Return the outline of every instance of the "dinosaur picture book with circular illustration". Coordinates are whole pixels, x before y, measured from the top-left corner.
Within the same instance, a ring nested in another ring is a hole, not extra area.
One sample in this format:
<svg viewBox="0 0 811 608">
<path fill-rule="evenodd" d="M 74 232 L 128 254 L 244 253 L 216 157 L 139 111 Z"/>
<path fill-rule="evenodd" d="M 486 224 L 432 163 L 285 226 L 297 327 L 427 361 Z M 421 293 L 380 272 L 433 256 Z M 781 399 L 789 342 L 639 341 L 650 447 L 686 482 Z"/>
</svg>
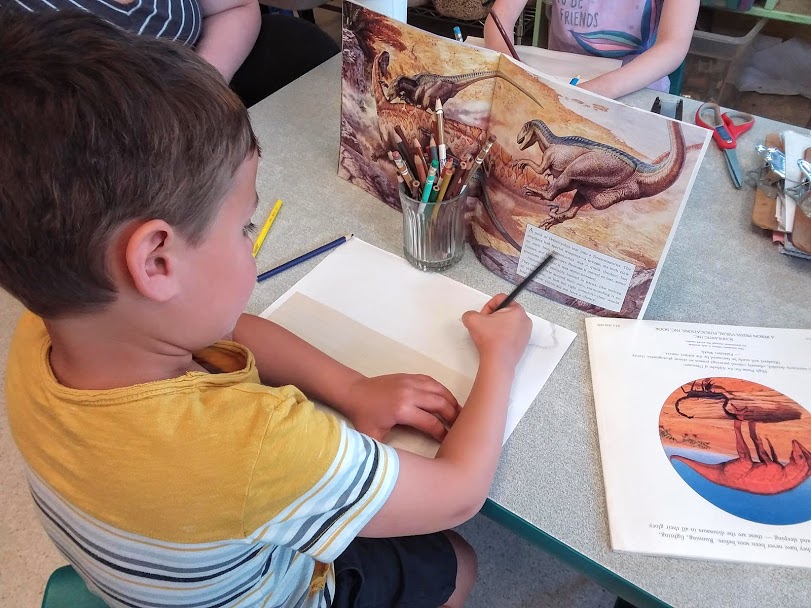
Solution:
<svg viewBox="0 0 811 608">
<path fill-rule="evenodd" d="M 338 174 L 398 210 L 397 171 L 388 157 L 401 139 L 396 129 L 425 146 L 432 132 L 433 111 L 438 100 L 443 106 L 446 149 L 456 160 L 475 155 L 489 134 L 497 139 L 470 187 L 466 210 L 468 239 L 478 260 L 489 270 L 518 284 L 548 251 L 555 250 L 555 259 L 528 289 L 546 297 L 599 316 L 641 317 L 653 290 L 663 260 L 694 181 L 710 136 L 706 129 L 633 108 L 545 76 L 498 53 L 439 37 L 348 2 L 343 5 L 343 46 L 341 136 Z"/>
<path fill-rule="evenodd" d="M 589 354 L 612 547 L 621 551 L 811 567 L 811 331 L 597 318 L 586 319 Z"/>
</svg>

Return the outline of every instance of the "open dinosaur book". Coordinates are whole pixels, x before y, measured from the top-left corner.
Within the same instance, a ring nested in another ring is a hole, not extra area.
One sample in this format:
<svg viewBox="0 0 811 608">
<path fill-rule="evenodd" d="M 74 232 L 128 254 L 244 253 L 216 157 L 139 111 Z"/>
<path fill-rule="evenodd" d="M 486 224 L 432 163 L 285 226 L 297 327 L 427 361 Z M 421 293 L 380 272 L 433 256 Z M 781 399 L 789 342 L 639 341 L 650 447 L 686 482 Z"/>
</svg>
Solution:
<svg viewBox="0 0 811 608">
<path fill-rule="evenodd" d="M 612 545 L 615 550 L 698 558 L 811 567 L 811 356 L 811 331 L 599 318 L 586 319 L 588 344 Z"/>
<path fill-rule="evenodd" d="M 635 317 L 642 316 L 709 139 L 707 130 L 614 102 L 545 76 L 498 53 L 439 37 L 346 2 L 343 11 L 342 112 L 339 175 L 399 210 L 395 168 L 386 154 L 396 148 L 395 126 L 426 144 L 437 99 L 443 103 L 445 140 L 450 153 L 458 159 L 477 152 L 487 131 L 498 137 L 482 168 L 484 188 L 478 180 L 471 184 L 467 203 L 468 237 L 477 258 L 489 269 L 513 283 L 519 283 L 552 248 L 556 256 L 529 288 L 549 298 L 597 315 Z"/>
</svg>

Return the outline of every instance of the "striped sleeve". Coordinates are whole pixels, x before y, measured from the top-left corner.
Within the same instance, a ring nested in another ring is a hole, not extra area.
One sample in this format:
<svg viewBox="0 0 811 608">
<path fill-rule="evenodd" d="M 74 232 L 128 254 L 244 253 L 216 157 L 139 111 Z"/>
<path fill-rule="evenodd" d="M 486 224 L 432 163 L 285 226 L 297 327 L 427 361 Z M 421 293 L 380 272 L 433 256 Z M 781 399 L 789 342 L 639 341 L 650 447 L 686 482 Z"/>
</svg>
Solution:
<svg viewBox="0 0 811 608">
<path fill-rule="evenodd" d="M 387 500 L 396 482 L 399 466 L 397 454 L 393 449 L 351 429 L 330 415 L 300 403 L 301 410 L 294 416 L 299 419 L 293 426 L 298 432 L 293 436 L 273 437 L 279 433 L 267 433 L 250 485 L 246 507 L 246 531 L 250 541 L 262 541 L 291 548 L 326 563 L 334 561 Z M 285 475 L 296 477 L 304 476 L 313 480 L 306 492 L 289 497 L 288 505 L 276 514 L 261 520 L 263 498 L 272 504 L 279 504 L 278 492 L 289 486 L 279 478 Z M 258 525 L 251 526 L 251 517 Z M 286 464 L 287 470 L 277 470 Z"/>
</svg>

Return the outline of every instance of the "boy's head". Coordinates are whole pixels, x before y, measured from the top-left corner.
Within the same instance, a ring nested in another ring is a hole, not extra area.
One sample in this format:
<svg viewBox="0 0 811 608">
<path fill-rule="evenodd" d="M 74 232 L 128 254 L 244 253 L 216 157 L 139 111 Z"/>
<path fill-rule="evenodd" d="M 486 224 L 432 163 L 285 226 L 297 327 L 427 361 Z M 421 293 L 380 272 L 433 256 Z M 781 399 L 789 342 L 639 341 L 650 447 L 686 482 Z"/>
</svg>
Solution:
<svg viewBox="0 0 811 608">
<path fill-rule="evenodd" d="M 230 280 L 240 280 L 239 297 L 246 301 L 255 276 L 250 239 L 241 233 L 256 205 L 254 184 L 258 149 L 246 110 L 215 69 L 182 45 L 130 35 L 86 13 L 27 14 L 6 10 L 0 16 L 0 284 L 36 314 L 52 319 L 102 311 L 125 294 L 150 305 L 177 301 L 194 308 L 193 300 L 207 297 L 198 290 L 216 283 L 229 264 L 239 266 L 228 273 Z M 212 268 L 195 268 L 191 265 L 209 263 L 209 258 L 194 257 L 214 245 L 238 249 L 218 252 Z M 226 215 L 241 223 L 238 238 L 229 241 Z"/>
</svg>

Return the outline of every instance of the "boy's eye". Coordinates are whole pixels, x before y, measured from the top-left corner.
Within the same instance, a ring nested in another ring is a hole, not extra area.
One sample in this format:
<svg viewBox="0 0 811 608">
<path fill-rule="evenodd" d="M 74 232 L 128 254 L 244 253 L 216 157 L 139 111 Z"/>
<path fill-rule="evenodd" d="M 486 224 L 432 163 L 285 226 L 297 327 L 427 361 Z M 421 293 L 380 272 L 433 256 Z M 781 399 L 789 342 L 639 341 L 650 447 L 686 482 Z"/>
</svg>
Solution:
<svg viewBox="0 0 811 608">
<path fill-rule="evenodd" d="M 243 232 L 246 237 L 250 237 L 254 235 L 255 234 L 257 230 L 257 226 L 255 223 L 251 222 L 249 224 L 244 227 L 243 228 Z"/>
</svg>

